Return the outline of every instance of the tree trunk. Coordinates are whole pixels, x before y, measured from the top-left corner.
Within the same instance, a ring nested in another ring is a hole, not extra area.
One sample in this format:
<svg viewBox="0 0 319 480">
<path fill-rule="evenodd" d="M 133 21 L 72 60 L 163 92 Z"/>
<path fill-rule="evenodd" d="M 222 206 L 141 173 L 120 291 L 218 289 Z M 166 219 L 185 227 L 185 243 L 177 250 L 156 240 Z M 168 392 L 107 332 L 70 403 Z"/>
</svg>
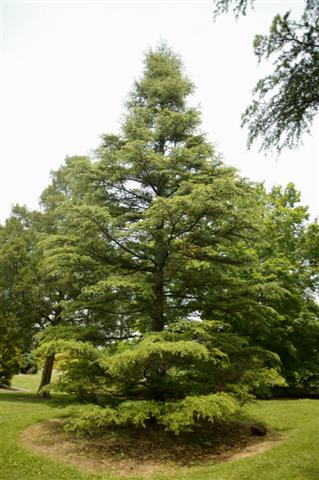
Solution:
<svg viewBox="0 0 319 480">
<path fill-rule="evenodd" d="M 164 303 L 165 303 L 164 288 L 164 270 L 167 258 L 167 247 L 165 244 L 163 231 L 164 225 L 164 221 L 160 219 L 157 227 L 156 242 L 155 253 L 154 257 L 156 266 L 153 278 L 153 286 L 154 300 L 151 309 L 152 330 L 159 332 L 163 330 L 165 325 L 165 317 L 164 312 L 165 308 Z"/>
<path fill-rule="evenodd" d="M 45 398 L 50 398 L 50 396 L 49 392 L 43 391 L 41 391 L 43 387 L 50 384 L 51 382 L 52 372 L 54 363 L 55 355 L 54 353 L 45 358 L 45 362 L 42 373 L 41 381 L 37 392 L 37 395 L 42 397 Z"/>
<path fill-rule="evenodd" d="M 153 283 L 154 299 L 153 304 L 151 309 L 152 327 L 152 331 L 162 331 L 164 327 L 164 273 L 163 268 L 158 268 L 154 275 L 154 285 Z"/>
</svg>

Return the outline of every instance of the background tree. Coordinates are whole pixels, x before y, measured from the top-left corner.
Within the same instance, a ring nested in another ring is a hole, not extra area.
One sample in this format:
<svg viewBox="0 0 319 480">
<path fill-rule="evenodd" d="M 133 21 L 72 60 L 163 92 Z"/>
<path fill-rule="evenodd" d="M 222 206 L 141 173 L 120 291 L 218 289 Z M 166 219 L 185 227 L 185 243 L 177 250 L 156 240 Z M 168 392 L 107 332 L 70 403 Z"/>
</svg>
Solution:
<svg viewBox="0 0 319 480">
<path fill-rule="evenodd" d="M 37 255 L 35 247 L 36 240 L 35 233 L 31 228 L 32 214 L 23 207 L 15 206 L 12 211 L 4 226 L 0 226 L 0 342 L 1 382 L 8 384 L 13 374 L 19 372 L 21 351 L 30 351 L 33 336 L 37 328 L 36 325 L 40 322 L 35 301 L 38 291 L 37 282 Z"/>
<path fill-rule="evenodd" d="M 254 51 L 259 61 L 272 59 L 274 67 L 273 73 L 260 80 L 255 87 L 253 101 L 242 116 L 242 126 L 247 125 L 249 130 L 248 141 L 250 147 L 257 139 L 261 140 L 261 149 L 266 150 L 274 148 L 279 152 L 284 148 L 293 148 L 299 144 L 303 134 L 309 132 L 313 120 L 318 111 L 319 101 L 319 17 L 318 1 L 314 0 L 305 1 L 305 9 L 300 21 L 293 20 L 289 11 L 284 16 L 276 15 L 271 25 L 269 35 L 256 35 L 254 42 Z M 253 0 L 215 0 L 216 9 L 215 14 L 226 12 L 233 5 L 235 15 L 246 14 L 247 7 L 253 4 Z"/>
<path fill-rule="evenodd" d="M 72 197 L 72 183 L 70 179 L 75 172 L 71 172 L 66 168 L 62 168 L 57 172 L 52 174 L 52 183 L 46 188 L 41 197 L 41 203 L 42 211 L 38 216 L 34 226 L 38 233 L 38 240 L 37 247 L 41 256 L 38 263 L 39 285 L 42 295 L 44 324 L 35 341 L 48 341 L 53 338 L 83 338 L 83 332 L 79 333 L 80 328 L 86 320 L 88 313 L 81 317 L 75 313 L 67 316 L 65 305 L 71 301 L 75 302 L 80 292 L 83 281 L 83 276 L 88 277 L 88 271 L 80 270 L 80 266 L 77 261 L 75 270 L 62 268 L 58 271 L 51 268 L 50 262 L 45 253 L 45 239 L 51 235 L 57 235 L 59 226 L 64 224 L 65 218 L 61 205 Z M 55 353 L 52 349 L 46 351 L 42 357 L 44 363 L 41 380 L 37 393 L 44 396 L 50 395 L 45 387 L 50 384 L 55 358 Z M 85 161 L 85 157 L 77 157 L 78 162 Z M 90 333 L 90 339 L 93 335 L 91 331 L 86 331 L 86 338 Z"/>
<path fill-rule="evenodd" d="M 0 321 L 1 337 L 6 353 L 5 357 L 8 358 L 8 347 L 15 358 L 19 358 L 16 351 L 28 353 L 33 348 L 35 335 L 49 325 L 53 326 L 62 323 L 62 302 L 76 294 L 76 282 L 62 273 L 58 276 L 50 273 L 46 267 L 41 244 L 42 236 L 53 231 L 54 220 L 52 210 L 45 213 L 28 211 L 25 207 L 15 206 L 8 220 L 0 229 Z M 45 359 L 41 383 L 39 389 L 50 382 L 54 359 L 52 355 Z M 9 369 L 13 374 L 20 362 L 15 362 L 15 369 Z"/>
<path fill-rule="evenodd" d="M 1 315 L 6 318 L 13 317 L 19 317 L 21 321 L 18 326 L 20 331 L 14 335 L 24 341 L 23 347 L 30 348 L 31 341 L 36 317 L 34 306 L 33 297 L 35 294 L 33 289 L 37 261 L 35 249 L 35 233 L 31 230 L 32 214 L 23 207 L 15 206 L 12 211 L 11 215 L 4 225 L 0 227 L 0 263 L 1 273 L 0 277 L 1 311 Z"/>
<path fill-rule="evenodd" d="M 310 223 L 307 209 L 300 204 L 300 195 L 292 183 L 285 188 L 275 186 L 269 194 L 264 194 L 266 209 L 263 221 L 263 239 L 257 247 L 265 277 L 273 276 L 279 284 L 287 293 L 273 300 L 272 305 L 279 314 L 279 319 L 262 339 L 255 334 L 255 342 L 260 341 L 265 348 L 270 348 L 278 354 L 282 360 L 283 372 L 291 389 L 298 389 L 306 391 L 317 391 L 319 383 L 319 357 L 318 353 L 319 335 L 319 307 L 317 301 L 319 284 L 318 259 L 319 231 L 317 222 Z"/>
</svg>

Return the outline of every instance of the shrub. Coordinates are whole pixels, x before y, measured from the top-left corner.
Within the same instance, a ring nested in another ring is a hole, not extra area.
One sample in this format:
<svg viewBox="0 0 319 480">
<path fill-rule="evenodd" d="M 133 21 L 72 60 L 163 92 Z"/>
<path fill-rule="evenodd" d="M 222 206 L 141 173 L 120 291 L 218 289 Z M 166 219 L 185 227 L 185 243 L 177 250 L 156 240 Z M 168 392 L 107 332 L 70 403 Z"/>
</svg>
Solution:
<svg viewBox="0 0 319 480">
<path fill-rule="evenodd" d="M 24 374 L 33 374 L 37 373 L 38 369 L 38 365 L 36 360 L 34 356 L 30 353 L 25 353 L 21 354 L 21 363 L 20 372 Z"/>
<path fill-rule="evenodd" d="M 18 374 L 21 362 L 20 350 L 18 346 L 9 344 L 5 345 L 1 344 L 0 347 L 0 385 L 5 386 L 9 386 L 13 375 Z"/>
<path fill-rule="evenodd" d="M 76 394 L 79 399 L 100 405 L 84 406 L 70 422 L 68 428 L 81 434 L 96 435 L 111 425 L 130 425 L 145 427 L 150 422 L 155 422 L 167 430 L 176 433 L 192 430 L 195 426 L 203 423 L 228 420 L 237 413 L 241 405 L 251 398 L 253 393 L 264 394 L 274 385 L 283 385 L 284 381 L 278 372 L 278 357 L 264 350 L 249 346 L 246 341 L 229 332 L 227 325 L 212 321 L 180 322 L 162 331 L 145 334 L 141 337 L 104 348 L 97 348 L 86 342 L 79 342 L 72 340 L 58 340 L 39 347 L 45 350 L 53 348 L 60 360 L 60 376 L 55 388 L 63 391 Z"/>
<path fill-rule="evenodd" d="M 132 425 L 145 428 L 150 421 L 155 421 L 156 423 L 164 426 L 165 430 L 170 431 L 177 435 L 182 432 L 189 431 L 197 424 L 219 421 L 225 421 L 232 417 L 240 408 L 239 404 L 233 396 L 225 393 L 217 393 L 213 394 L 200 396 L 189 396 L 181 401 L 175 402 L 162 402 L 139 400 L 121 402 L 117 408 L 93 406 L 86 407 L 78 412 L 75 417 L 69 420 L 66 429 L 80 434 L 89 435 L 101 435 L 107 427 L 114 425 Z"/>
</svg>

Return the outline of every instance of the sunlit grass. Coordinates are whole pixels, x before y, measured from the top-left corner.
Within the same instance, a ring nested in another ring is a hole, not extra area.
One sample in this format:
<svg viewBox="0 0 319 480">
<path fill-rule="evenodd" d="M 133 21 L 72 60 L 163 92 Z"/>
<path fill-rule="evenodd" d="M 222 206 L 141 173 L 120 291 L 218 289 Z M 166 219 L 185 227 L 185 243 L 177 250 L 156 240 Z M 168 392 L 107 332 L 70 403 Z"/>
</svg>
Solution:
<svg viewBox="0 0 319 480">
<path fill-rule="evenodd" d="M 11 387 L 16 388 L 29 392 L 35 393 L 37 390 L 39 386 L 41 378 L 41 371 L 38 371 L 38 373 L 25 375 L 26 374 L 19 374 L 14 376 L 11 382 Z M 52 379 L 53 382 L 56 377 L 58 372 L 54 371 L 53 370 Z"/>
<path fill-rule="evenodd" d="M 176 469 L 176 474 L 169 476 L 157 473 L 153 478 L 157 480 L 279 480 L 319 480 L 319 400 L 274 400 L 272 401 L 259 401 L 247 407 L 245 414 L 251 418 L 257 419 L 285 434 L 285 439 L 280 443 L 276 443 L 273 448 L 257 455 L 221 464 L 207 466 Z M 19 435 L 27 426 L 46 419 L 65 415 L 65 409 L 57 407 L 53 400 L 39 400 L 31 393 L 18 392 L 14 393 L 1 393 L 0 398 L 1 403 L 0 470 L 0 478 L 6 480 L 32 480 L 36 478 L 42 480 L 105 480 L 113 478 L 106 473 L 95 475 L 79 471 L 76 467 L 70 466 L 59 460 L 55 460 L 25 450 L 19 443 Z M 35 393 L 40 376 L 38 375 L 16 376 L 13 381 L 13 386 Z M 141 477 L 134 476 L 135 480 Z"/>
<path fill-rule="evenodd" d="M 31 392 L 36 392 L 37 389 L 40 383 L 41 376 L 41 372 L 37 372 L 39 373 L 29 375 L 19 374 L 14 376 L 11 382 L 11 387 Z"/>
<path fill-rule="evenodd" d="M 176 475 L 175 479 L 192 480 L 271 480 L 319 480 L 319 400 L 272 400 L 270 401 L 260 401 L 247 407 L 246 412 L 249 416 L 263 422 L 285 434 L 285 439 L 280 443 L 276 443 L 272 449 L 256 455 L 231 462 L 208 467 L 202 467 L 188 474 Z"/>
</svg>

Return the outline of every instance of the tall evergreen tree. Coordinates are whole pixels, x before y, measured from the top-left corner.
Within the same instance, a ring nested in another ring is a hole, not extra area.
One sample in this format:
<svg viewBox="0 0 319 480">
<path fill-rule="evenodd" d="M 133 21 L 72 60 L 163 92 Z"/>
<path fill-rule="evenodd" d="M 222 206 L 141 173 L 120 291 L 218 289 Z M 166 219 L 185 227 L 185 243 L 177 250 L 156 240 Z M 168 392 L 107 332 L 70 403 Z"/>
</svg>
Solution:
<svg viewBox="0 0 319 480">
<path fill-rule="evenodd" d="M 204 293 L 212 290 L 212 284 L 218 288 L 228 269 L 235 268 L 251 262 L 246 239 L 254 237 L 254 228 L 251 221 L 255 207 L 252 201 L 253 189 L 245 180 L 238 177 L 233 169 L 224 165 L 199 130 L 200 116 L 198 110 L 186 106 L 186 98 L 193 90 L 193 84 L 183 75 L 180 59 L 164 47 L 157 51 L 149 53 L 146 59 L 144 77 L 137 82 L 127 104 L 128 109 L 120 136 L 104 135 L 102 144 L 97 152 L 97 163 L 78 163 L 77 159 L 69 159 L 69 170 L 73 176 L 73 193 L 78 188 L 81 193 L 78 197 L 74 194 L 72 201 L 65 204 L 69 220 L 65 225 L 65 238 L 61 237 L 62 249 L 55 250 L 58 259 L 77 254 L 75 250 L 86 251 L 91 259 L 107 265 L 108 276 L 84 291 L 86 302 L 90 299 L 107 303 L 111 309 L 111 313 L 123 318 L 135 328 L 136 322 L 145 325 L 146 330 L 161 331 L 170 321 L 198 314 Z M 68 243 L 70 232 L 75 236 Z M 50 238 L 57 243 L 59 237 Z M 83 243 L 73 241 L 79 237 Z"/>
<path fill-rule="evenodd" d="M 232 288 L 237 290 L 237 306 L 240 297 L 251 298 L 252 304 L 259 305 L 257 321 L 261 321 L 268 307 L 262 308 L 261 295 L 256 293 L 256 287 L 238 274 L 242 268 L 247 273 L 254 268 L 255 256 L 250 246 L 257 231 L 251 220 L 256 214 L 255 189 L 231 168 L 225 166 L 200 130 L 200 115 L 198 110 L 187 105 L 186 101 L 194 87 L 184 74 L 180 58 L 165 46 L 146 54 L 144 76 L 136 82 L 127 103 L 127 110 L 120 135 L 104 135 L 95 162 L 80 158 L 69 159 L 64 169 L 68 179 L 68 195 L 59 207 L 62 219 L 58 224 L 56 233 L 47 238 L 48 265 L 55 271 L 70 271 L 79 276 L 86 266 L 87 280 L 77 300 L 64 303 L 69 315 L 90 315 L 93 323 L 102 318 L 113 334 L 109 350 L 92 350 L 89 346 L 72 342 L 52 342 L 43 347 L 78 356 L 79 362 L 67 362 L 66 375 L 61 377 L 61 384 L 70 391 L 76 391 L 84 365 L 98 365 L 95 381 L 86 379 L 82 384 L 98 385 L 114 383 L 129 395 L 142 395 L 152 403 L 123 404 L 116 412 L 111 409 L 103 412 L 105 422 L 130 420 L 138 422 L 153 417 L 176 432 L 193 424 L 196 418 L 223 418 L 237 410 L 234 391 L 249 389 L 253 384 L 282 382 L 274 369 L 266 369 L 278 360 L 268 352 L 251 348 L 224 324 L 221 312 L 228 308 L 224 297 L 218 312 L 216 304 L 222 292 L 228 296 Z M 113 338 L 137 337 L 116 349 Z"/>
</svg>

